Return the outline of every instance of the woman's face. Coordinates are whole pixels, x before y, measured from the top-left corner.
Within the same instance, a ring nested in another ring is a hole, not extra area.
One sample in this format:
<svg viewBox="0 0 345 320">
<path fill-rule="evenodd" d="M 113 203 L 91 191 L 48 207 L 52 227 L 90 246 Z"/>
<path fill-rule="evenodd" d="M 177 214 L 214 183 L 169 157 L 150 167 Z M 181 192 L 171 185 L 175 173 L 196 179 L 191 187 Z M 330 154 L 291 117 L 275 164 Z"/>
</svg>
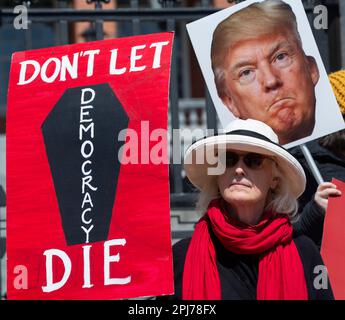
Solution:
<svg viewBox="0 0 345 320">
<path fill-rule="evenodd" d="M 235 208 L 238 207 L 254 205 L 261 203 L 265 206 L 268 193 L 270 189 L 275 189 L 278 183 L 278 178 L 273 176 L 273 160 L 264 156 L 253 153 L 248 153 L 240 151 L 227 151 L 226 160 L 226 169 L 224 173 L 218 177 L 218 185 L 220 193 L 224 200 Z"/>
</svg>

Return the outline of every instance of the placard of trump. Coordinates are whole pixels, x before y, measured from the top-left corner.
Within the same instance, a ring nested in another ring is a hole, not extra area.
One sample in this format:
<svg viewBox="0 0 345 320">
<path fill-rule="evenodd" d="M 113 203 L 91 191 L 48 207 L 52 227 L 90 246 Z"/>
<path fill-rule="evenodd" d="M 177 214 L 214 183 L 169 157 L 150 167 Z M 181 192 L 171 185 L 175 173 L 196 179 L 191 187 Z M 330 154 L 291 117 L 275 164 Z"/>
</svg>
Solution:
<svg viewBox="0 0 345 320">
<path fill-rule="evenodd" d="M 279 142 L 287 147 L 291 147 L 339 130 L 344 129 L 344 122 L 340 113 L 310 27 L 301 1 L 291 0 L 267 0 L 263 1 L 249 0 L 189 24 L 187 28 L 202 71 L 222 125 L 226 127 L 228 123 L 236 118 L 246 119 L 250 118 L 263 121 L 275 131 L 279 138 Z"/>
</svg>

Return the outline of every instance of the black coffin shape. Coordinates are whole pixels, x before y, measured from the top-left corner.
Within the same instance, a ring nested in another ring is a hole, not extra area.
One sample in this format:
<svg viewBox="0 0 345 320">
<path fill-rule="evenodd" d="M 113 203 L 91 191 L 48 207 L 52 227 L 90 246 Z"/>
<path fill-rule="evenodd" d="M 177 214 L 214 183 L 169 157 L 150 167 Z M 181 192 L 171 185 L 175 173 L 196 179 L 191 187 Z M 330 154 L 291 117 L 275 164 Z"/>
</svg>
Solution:
<svg viewBox="0 0 345 320">
<path fill-rule="evenodd" d="M 60 212 L 66 241 L 68 245 L 72 245 L 107 240 L 111 220 L 112 210 L 115 200 L 118 178 L 120 170 L 119 151 L 125 141 L 119 141 L 118 136 L 121 130 L 127 129 L 129 119 L 122 105 L 108 84 L 97 85 L 67 89 L 60 99 L 48 115 L 41 127 Z"/>
</svg>

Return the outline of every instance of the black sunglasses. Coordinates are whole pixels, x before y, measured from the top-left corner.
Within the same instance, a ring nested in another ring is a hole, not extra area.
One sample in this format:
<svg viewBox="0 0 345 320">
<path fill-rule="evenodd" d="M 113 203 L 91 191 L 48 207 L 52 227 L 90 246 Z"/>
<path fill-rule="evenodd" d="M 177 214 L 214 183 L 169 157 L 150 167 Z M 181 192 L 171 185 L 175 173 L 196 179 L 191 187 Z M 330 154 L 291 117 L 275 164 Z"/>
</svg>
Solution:
<svg viewBox="0 0 345 320">
<path fill-rule="evenodd" d="M 241 157 L 242 159 L 243 157 L 243 161 L 248 168 L 253 169 L 261 169 L 264 161 L 266 159 L 271 159 L 261 154 L 253 153 L 249 153 L 242 155 L 240 155 L 234 152 L 228 152 L 230 151 L 226 152 L 226 167 L 228 168 L 232 168 L 237 164 Z"/>
</svg>

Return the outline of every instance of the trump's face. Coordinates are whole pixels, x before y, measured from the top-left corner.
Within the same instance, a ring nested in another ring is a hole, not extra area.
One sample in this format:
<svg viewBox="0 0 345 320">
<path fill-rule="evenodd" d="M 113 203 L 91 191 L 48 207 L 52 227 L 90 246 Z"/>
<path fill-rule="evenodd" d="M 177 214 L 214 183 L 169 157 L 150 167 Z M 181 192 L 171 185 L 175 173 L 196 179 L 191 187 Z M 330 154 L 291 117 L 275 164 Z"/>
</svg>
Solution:
<svg viewBox="0 0 345 320">
<path fill-rule="evenodd" d="M 228 50 L 225 63 L 225 95 L 221 97 L 224 103 L 236 117 L 244 119 L 250 118 L 262 121 L 269 125 L 277 134 L 282 145 L 307 136 L 312 133 L 315 123 L 315 87 L 319 78 L 318 67 L 313 57 L 305 56 L 296 39 L 283 28 L 274 33 L 251 39 L 239 41 Z"/>
</svg>

